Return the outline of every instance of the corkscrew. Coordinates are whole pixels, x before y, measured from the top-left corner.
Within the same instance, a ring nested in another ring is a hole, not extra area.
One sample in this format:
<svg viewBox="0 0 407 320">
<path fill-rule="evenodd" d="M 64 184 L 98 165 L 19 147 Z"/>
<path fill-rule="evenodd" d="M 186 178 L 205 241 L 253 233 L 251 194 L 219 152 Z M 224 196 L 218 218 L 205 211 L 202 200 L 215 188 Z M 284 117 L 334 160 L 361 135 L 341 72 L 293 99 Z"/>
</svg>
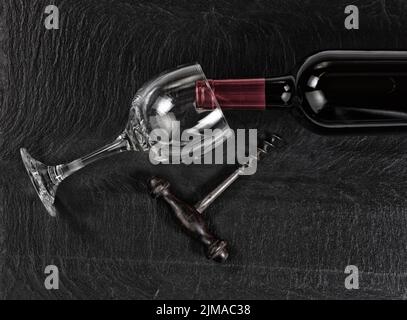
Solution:
<svg viewBox="0 0 407 320">
<path fill-rule="evenodd" d="M 280 136 L 273 134 L 269 140 L 264 140 L 262 146 L 257 148 L 256 156 L 251 158 L 246 164 L 240 166 L 204 198 L 193 206 L 177 197 L 170 188 L 170 183 L 165 179 L 158 177 L 154 177 L 150 178 L 149 183 L 151 189 L 151 193 L 154 198 L 162 197 L 170 206 L 174 215 L 184 230 L 188 232 L 193 237 L 199 240 L 205 248 L 207 258 L 219 262 L 223 262 L 227 260 L 229 255 L 228 243 L 211 232 L 205 219 L 203 213 L 228 187 L 252 165 L 253 161 L 259 161 L 263 155 L 269 154 L 269 148 L 280 148 L 286 144 Z"/>
</svg>

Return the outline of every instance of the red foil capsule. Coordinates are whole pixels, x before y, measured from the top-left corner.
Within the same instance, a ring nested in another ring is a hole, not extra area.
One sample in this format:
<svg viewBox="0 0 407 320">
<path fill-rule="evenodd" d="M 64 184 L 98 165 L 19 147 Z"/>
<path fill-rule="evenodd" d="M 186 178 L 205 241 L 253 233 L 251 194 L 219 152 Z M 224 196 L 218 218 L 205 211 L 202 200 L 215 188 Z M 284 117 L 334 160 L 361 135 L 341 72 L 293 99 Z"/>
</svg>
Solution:
<svg viewBox="0 0 407 320">
<path fill-rule="evenodd" d="M 196 96 L 197 108 L 208 109 L 212 109 L 216 107 L 215 96 L 219 104 L 222 109 L 241 109 L 264 110 L 266 107 L 265 78 L 259 78 L 257 79 L 237 79 L 215 80 L 208 80 L 210 86 L 215 95 L 211 93 L 204 81 L 197 81 L 196 86 Z"/>
</svg>

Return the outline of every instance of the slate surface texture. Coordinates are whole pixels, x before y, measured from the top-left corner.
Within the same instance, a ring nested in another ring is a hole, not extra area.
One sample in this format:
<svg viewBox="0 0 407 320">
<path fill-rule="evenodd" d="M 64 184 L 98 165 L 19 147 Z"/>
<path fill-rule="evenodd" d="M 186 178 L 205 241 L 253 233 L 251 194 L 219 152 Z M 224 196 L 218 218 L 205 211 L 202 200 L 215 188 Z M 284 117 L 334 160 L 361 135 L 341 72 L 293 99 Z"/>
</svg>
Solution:
<svg viewBox="0 0 407 320">
<path fill-rule="evenodd" d="M 60 9 L 60 30 L 46 30 L 44 8 L 50 1 L 28 0 L 6 0 L 1 4 L 0 51 L 1 71 L 0 140 L 0 260 L 1 275 L 0 297 L 4 299 L 370 299 L 407 299 L 407 140 L 405 135 L 321 136 L 304 129 L 290 114 L 283 112 L 226 112 L 232 128 L 250 128 L 280 133 L 288 142 L 287 148 L 270 156 L 260 165 L 257 174 L 240 180 L 206 211 L 212 227 L 232 245 L 230 261 L 221 266 L 203 258 L 201 247 L 180 231 L 165 203 L 150 199 L 145 182 L 152 172 L 168 178 L 179 195 L 191 202 L 199 200 L 234 168 L 214 166 L 151 166 L 146 155 L 127 153 L 99 162 L 69 177 L 58 189 L 58 204 L 61 214 L 56 220 L 48 216 L 34 191 L 24 170 L 18 151 L 23 145 L 39 160 L 52 164 L 70 161 L 103 145 L 119 134 L 125 125 L 131 100 L 138 87 L 156 74 L 180 64 L 196 61 L 201 63 L 208 78 L 257 77 L 285 74 L 310 54 L 327 49 L 407 49 L 407 1 L 342 1 L 259 0 L 255 1 L 185 1 L 79 0 L 53 1 Z M 49 291 L 44 288 L 44 267 L 51 264 L 58 265 L 60 273 L 60 290 Z M 349 31 L 344 28 L 344 7 L 349 4 L 358 5 L 361 29 Z M 360 290 L 346 290 L 344 269 L 350 263 L 360 269 Z"/>
</svg>

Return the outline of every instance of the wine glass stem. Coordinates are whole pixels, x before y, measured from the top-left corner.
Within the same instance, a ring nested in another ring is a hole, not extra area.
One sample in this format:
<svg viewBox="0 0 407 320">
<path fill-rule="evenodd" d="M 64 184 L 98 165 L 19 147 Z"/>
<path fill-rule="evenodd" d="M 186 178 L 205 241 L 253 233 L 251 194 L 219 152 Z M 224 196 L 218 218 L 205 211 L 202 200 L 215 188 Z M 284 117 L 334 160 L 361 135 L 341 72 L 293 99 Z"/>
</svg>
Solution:
<svg viewBox="0 0 407 320">
<path fill-rule="evenodd" d="M 126 134 L 121 134 L 116 140 L 93 152 L 85 156 L 68 163 L 55 166 L 55 174 L 51 174 L 56 181 L 54 182 L 59 182 L 75 172 L 88 165 L 94 162 L 113 155 L 126 151 L 130 151 L 130 145 Z"/>
</svg>

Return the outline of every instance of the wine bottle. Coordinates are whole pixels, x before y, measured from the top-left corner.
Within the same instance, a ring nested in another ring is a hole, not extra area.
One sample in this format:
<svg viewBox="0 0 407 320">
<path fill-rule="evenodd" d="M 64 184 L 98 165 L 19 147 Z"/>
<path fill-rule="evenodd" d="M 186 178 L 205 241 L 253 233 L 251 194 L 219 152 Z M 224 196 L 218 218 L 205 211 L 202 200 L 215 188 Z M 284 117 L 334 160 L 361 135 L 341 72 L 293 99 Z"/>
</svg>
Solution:
<svg viewBox="0 0 407 320">
<path fill-rule="evenodd" d="M 371 130 L 382 130 L 407 128 L 407 51 L 359 51 L 338 50 L 320 52 L 309 57 L 289 75 L 271 78 L 208 80 L 222 109 L 261 110 L 280 108 L 288 108 L 306 126 L 325 132 L 349 132 Z M 210 109 L 216 105 L 203 82 L 196 82 L 196 96 L 197 108 Z"/>
</svg>

